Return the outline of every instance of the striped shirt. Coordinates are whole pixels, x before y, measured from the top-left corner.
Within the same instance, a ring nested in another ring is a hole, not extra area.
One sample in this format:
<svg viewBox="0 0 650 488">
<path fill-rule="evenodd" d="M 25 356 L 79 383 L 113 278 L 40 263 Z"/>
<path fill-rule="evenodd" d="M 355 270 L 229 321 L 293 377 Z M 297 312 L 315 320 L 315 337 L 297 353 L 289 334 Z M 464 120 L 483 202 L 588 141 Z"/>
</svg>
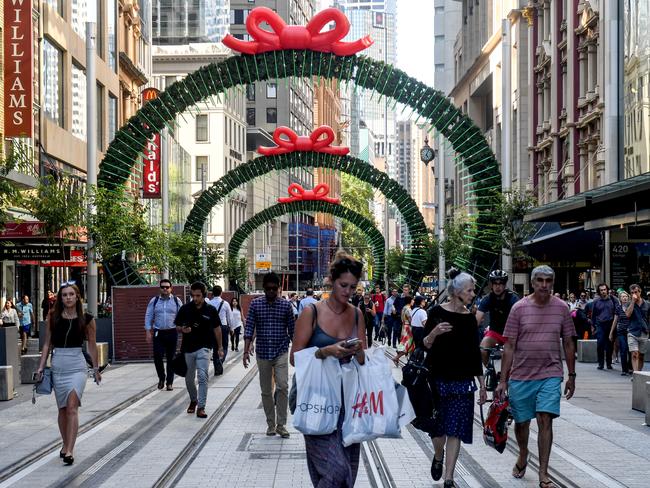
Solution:
<svg viewBox="0 0 650 488">
<path fill-rule="evenodd" d="M 560 338 L 568 340 L 575 335 L 575 329 L 567 304 L 557 297 L 551 297 L 548 304 L 541 306 L 536 304 L 528 296 L 513 305 L 507 321 L 503 335 L 515 343 L 514 355 L 510 378 L 516 380 L 535 380 L 556 377 L 563 377 L 563 367 L 561 357 L 561 347 Z"/>
<path fill-rule="evenodd" d="M 244 338 L 251 339 L 256 335 L 256 350 L 258 359 L 267 360 L 272 360 L 288 351 L 289 344 L 294 335 L 295 321 L 291 303 L 287 300 L 279 298 L 269 303 L 265 297 L 258 297 L 251 302 L 247 315 Z"/>
</svg>

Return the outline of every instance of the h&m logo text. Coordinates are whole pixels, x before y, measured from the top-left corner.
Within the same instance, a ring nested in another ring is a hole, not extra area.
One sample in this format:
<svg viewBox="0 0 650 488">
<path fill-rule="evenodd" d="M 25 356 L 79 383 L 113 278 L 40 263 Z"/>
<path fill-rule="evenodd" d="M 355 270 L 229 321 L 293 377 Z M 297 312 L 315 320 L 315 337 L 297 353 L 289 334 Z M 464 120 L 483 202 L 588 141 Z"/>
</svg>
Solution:
<svg viewBox="0 0 650 488">
<path fill-rule="evenodd" d="M 374 391 L 369 394 L 366 392 L 357 394 L 356 403 L 351 407 L 353 411 L 352 418 L 358 417 L 360 418 L 364 415 L 384 415 L 383 394 L 383 390 L 376 393 Z"/>
</svg>

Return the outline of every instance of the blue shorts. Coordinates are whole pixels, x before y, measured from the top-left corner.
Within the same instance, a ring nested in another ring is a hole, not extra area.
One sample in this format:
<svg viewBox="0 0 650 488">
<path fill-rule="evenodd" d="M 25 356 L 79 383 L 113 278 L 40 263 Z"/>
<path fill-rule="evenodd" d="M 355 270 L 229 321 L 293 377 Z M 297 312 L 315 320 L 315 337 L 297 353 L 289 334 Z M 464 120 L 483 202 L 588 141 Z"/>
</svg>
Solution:
<svg viewBox="0 0 650 488">
<path fill-rule="evenodd" d="M 30 334 L 31 327 L 31 323 L 29 324 L 19 326 L 21 331 L 27 333 L 25 334 Z"/>
<path fill-rule="evenodd" d="M 562 378 L 558 377 L 554 377 L 538 380 L 509 380 L 508 392 L 511 409 L 513 417 L 516 423 L 523 423 L 535 418 L 537 413 L 549 413 L 554 418 L 560 416 L 560 410 L 561 388 Z"/>
</svg>

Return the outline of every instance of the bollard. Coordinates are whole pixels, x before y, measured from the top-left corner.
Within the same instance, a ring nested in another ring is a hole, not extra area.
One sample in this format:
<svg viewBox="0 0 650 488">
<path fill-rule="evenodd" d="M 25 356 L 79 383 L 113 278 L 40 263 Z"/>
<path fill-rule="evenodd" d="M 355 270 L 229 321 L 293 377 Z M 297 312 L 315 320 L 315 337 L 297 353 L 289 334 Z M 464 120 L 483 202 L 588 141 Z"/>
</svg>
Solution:
<svg viewBox="0 0 650 488">
<path fill-rule="evenodd" d="M 597 340 L 578 340 L 578 351 L 577 358 L 578 362 L 591 363 L 597 363 Z"/>
<path fill-rule="evenodd" d="M 9 365 L 10 366 L 0 366 L 0 401 L 6 401 L 10 400 L 14 398 L 13 366 Z"/>
<path fill-rule="evenodd" d="M 633 373 L 632 388 L 632 409 L 643 412 L 646 412 L 646 382 L 650 381 L 650 371 L 636 371 Z"/>
<path fill-rule="evenodd" d="M 33 355 L 27 354 L 22 356 L 21 357 L 21 367 L 20 378 L 22 384 L 32 384 L 36 382 L 34 378 L 34 374 L 38 369 L 39 364 L 40 360 L 40 354 L 35 354 Z"/>
</svg>

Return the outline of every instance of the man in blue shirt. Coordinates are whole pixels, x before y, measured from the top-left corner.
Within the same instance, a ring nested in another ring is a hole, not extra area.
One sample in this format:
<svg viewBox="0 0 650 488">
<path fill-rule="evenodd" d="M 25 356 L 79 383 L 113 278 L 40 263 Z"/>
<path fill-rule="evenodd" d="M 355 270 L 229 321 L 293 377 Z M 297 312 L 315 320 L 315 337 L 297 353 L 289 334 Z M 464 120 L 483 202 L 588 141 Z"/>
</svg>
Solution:
<svg viewBox="0 0 650 488">
<path fill-rule="evenodd" d="M 602 283 L 597 286 L 598 296 L 592 301 L 591 308 L 591 322 L 596 334 L 597 344 L 598 369 L 603 370 L 606 361 L 607 369 L 612 369 L 612 357 L 613 345 L 609 338 L 610 333 L 615 314 L 618 301 L 609 294 L 608 284 Z"/>
<path fill-rule="evenodd" d="M 167 391 L 172 391 L 174 376 L 172 362 L 176 351 L 178 335 L 174 321 L 182 304 L 181 300 L 172 294 L 172 282 L 163 278 L 160 282 L 160 294 L 152 298 L 148 304 L 145 316 L 145 322 L 146 340 L 149 345 L 153 342 L 154 363 L 159 380 L 157 389 L 162 389 L 166 385 Z M 167 366 L 166 375 L 163 360 L 164 355 L 167 360 Z"/>
<path fill-rule="evenodd" d="M 386 301 L 384 305 L 383 316 L 384 324 L 384 328 L 386 335 L 387 342 L 389 346 L 391 343 L 391 338 L 393 331 L 395 322 L 400 321 L 399 315 L 397 315 L 395 306 L 395 302 L 398 296 L 398 292 L 396 288 L 392 288 L 390 297 Z"/>
<path fill-rule="evenodd" d="M 35 319 L 33 307 L 29 300 L 29 296 L 25 294 L 22 298 L 22 301 L 15 305 L 20 319 L 21 352 L 21 354 L 27 354 L 27 339 L 30 335 L 32 324 L 35 324 Z"/>
<path fill-rule="evenodd" d="M 245 329 L 245 346 L 243 356 L 243 365 L 247 369 L 250 359 L 250 346 L 254 336 L 256 341 L 257 361 L 263 406 L 267 422 L 267 429 L 266 434 L 270 436 L 277 434 L 287 439 L 290 435 L 286 428 L 288 403 L 288 374 L 289 344 L 294 334 L 295 322 L 291 303 L 287 300 L 282 299 L 278 296 L 280 280 L 276 274 L 272 272 L 265 275 L 263 281 L 264 297 L 258 297 L 251 302 L 248 312 Z M 275 378 L 275 394 L 273 390 L 273 382 Z"/>
<path fill-rule="evenodd" d="M 628 328 L 628 344 L 632 357 L 632 367 L 634 371 L 639 371 L 643 370 L 644 362 L 644 357 L 647 348 L 650 325 L 649 327 L 650 304 L 642 298 L 642 291 L 639 285 L 635 284 L 630 286 L 631 298 L 631 302 L 625 311 L 626 315 L 630 320 Z"/>
<path fill-rule="evenodd" d="M 301 300 L 300 301 L 298 305 L 298 314 L 300 314 L 304 308 L 305 308 L 312 304 L 317 303 L 317 301 L 314 297 L 313 295 L 314 293 L 313 289 L 309 288 L 306 291 L 306 296 Z"/>
</svg>

